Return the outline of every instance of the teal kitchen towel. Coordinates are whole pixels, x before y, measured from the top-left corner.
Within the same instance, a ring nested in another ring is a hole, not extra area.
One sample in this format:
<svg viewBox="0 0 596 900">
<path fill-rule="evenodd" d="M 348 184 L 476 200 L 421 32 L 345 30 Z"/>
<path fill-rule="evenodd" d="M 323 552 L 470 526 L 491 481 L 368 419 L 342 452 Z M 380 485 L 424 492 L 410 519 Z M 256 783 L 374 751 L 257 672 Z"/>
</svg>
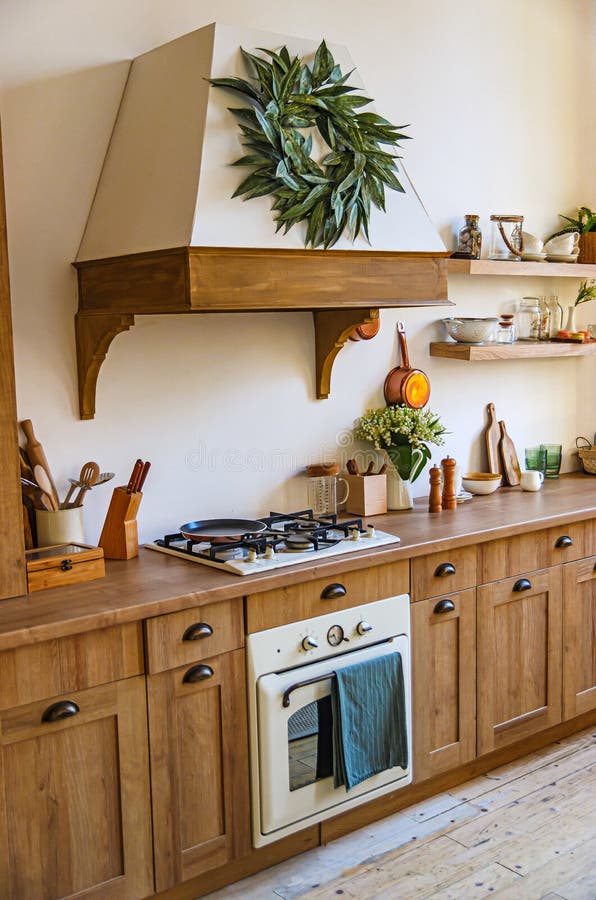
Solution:
<svg viewBox="0 0 596 900">
<path fill-rule="evenodd" d="M 338 670 L 331 686 L 331 697 L 333 713 L 333 757 L 334 787 L 345 785 L 347 791 L 377 773 L 396 766 L 406 767 L 408 763 L 407 729 L 404 678 L 401 654 L 395 652 Z"/>
</svg>

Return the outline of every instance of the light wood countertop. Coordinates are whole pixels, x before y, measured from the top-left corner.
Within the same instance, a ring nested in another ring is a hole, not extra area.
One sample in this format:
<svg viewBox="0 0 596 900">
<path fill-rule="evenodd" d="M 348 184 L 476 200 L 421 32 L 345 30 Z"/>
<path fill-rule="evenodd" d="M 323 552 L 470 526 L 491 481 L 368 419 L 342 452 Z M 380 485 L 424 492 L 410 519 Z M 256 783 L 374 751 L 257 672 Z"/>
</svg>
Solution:
<svg viewBox="0 0 596 900">
<path fill-rule="evenodd" d="M 418 499 L 411 510 L 366 518 L 379 529 L 400 536 L 398 544 L 281 569 L 272 573 L 243 577 L 141 548 L 137 558 L 126 561 L 106 561 L 106 576 L 98 580 L 42 591 L 23 597 L 0 601 L 0 650 L 149 617 L 260 591 L 336 575 L 341 572 L 509 536 L 574 521 L 596 518 L 596 477 L 575 472 L 547 482 L 540 492 L 524 492 L 517 488 L 504 488 L 489 496 L 477 496 L 451 511 L 429 514 L 427 498 Z"/>
</svg>

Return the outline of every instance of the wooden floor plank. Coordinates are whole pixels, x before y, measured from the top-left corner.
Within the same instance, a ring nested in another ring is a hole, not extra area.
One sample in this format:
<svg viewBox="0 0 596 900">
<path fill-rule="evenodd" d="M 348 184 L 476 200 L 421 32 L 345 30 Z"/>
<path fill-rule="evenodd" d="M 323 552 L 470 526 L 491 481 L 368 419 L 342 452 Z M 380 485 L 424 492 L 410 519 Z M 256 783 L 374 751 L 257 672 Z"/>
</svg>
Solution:
<svg viewBox="0 0 596 900">
<path fill-rule="evenodd" d="M 505 900 L 596 900 L 596 733 L 592 727 L 519 760 L 336 840 L 209 896 L 213 900 L 228 898 L 331 900 L 354 898 L 361 900 L 468 900 L 493 896 Z"/>
</svg>

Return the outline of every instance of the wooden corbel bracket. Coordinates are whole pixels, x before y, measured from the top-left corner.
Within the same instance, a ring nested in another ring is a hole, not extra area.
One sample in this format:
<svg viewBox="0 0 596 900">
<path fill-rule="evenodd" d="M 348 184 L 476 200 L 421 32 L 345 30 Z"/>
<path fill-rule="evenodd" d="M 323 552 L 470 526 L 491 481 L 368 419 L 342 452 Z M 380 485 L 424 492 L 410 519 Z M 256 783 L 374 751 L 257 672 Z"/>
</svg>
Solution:
<svg viewBox="0 0 596 900">
<path fill-rule="evenodd" d="M 367 324 L 379 318 L 379 308 L 345 309 L 313 310 L 315 337 L 316 380 L 316 391 L 317 399 L 325 399 L 329 397 L 331 372 L 336 357 L 353 331 L 357 326 Z"/>
<path fill-rule="evenodd" d="M 129 329 L 134 323 L 134 315 L 119 313 L 99 313 L 79 311 L 75 317 L 75 325 L 79 395 L 79 409 L 81 419 L 93 419 L 95 414 L 95 399 L 98 374 L 113 339 L 120 333 Z"/>
</svg>

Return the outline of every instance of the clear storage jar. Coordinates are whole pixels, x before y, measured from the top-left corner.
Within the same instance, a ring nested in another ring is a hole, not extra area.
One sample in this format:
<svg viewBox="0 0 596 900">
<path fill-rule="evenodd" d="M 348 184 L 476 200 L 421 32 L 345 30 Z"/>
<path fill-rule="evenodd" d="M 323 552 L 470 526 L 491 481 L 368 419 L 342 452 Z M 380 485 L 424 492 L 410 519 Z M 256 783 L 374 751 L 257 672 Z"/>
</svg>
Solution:
<svg viewBox="0 0 596 900">
<path fill-rule="evenodd" d="M 542 315 L 541 298 L 537 297 L 525 297 L 520 301 L 516 316 L 518 340 L 525 341 L 540 341 Z"/>
<path fill-rule="evenodd" d="M 520 261 L 523 248 L 522 230 L 524 217 L 520 215 L 490 215 L 491 231 L 489 255 L 489 259 L 496 260 Z"/>
</svg>

